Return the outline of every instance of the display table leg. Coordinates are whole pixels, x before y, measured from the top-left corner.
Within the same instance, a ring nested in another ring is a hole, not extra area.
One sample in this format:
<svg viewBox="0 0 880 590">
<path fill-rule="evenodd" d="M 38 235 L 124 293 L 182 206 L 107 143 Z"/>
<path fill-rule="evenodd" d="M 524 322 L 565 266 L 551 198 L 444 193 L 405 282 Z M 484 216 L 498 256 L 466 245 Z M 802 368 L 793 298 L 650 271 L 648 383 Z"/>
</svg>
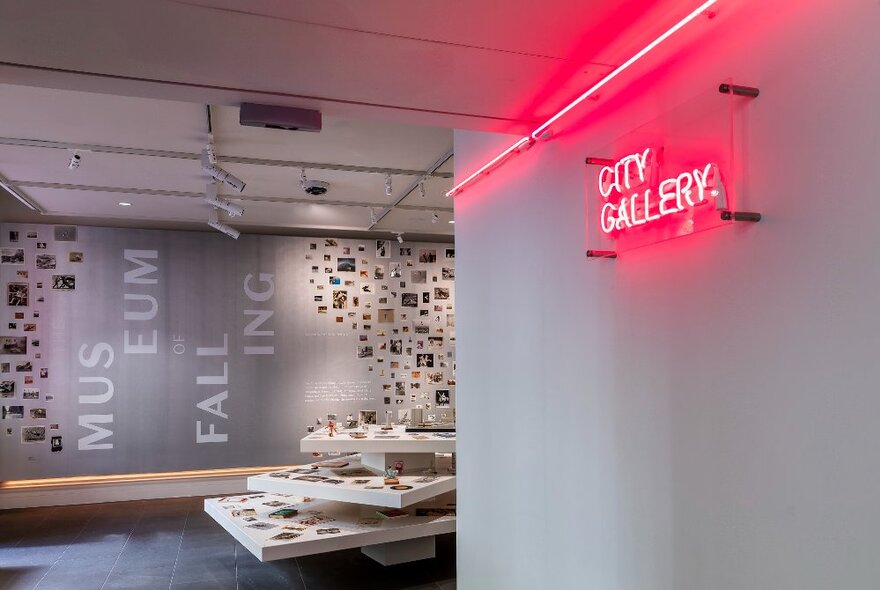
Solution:
<svg viewBox="0 0 880 590">
<path fill-rule="evenodd" d="M 435 536 L 427 536 L 414 539 L 367 546 L 361 549 L 363 554 L 385 566 L 400 564 L 435 557 Z"/>
</svg>

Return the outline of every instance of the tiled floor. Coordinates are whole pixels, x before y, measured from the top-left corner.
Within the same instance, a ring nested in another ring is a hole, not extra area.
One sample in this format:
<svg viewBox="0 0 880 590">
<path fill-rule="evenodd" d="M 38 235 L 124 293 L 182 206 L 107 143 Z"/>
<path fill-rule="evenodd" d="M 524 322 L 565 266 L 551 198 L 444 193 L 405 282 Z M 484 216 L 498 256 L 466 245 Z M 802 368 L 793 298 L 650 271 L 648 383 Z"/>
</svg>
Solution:
<svg viewBox="0 0 880 590">
<path fill-rule="evenodd" d="M 203 512 L 201 497 L 0 511 L 0 589 L 40 589 L 91 590 L 128 588 L 149 589 L 214 589 L 372 590 L 455 590 L 455 535 L 437 537 L 437 558 L 385 568 L 355 550 L 350 550 L 262 564 Z"/>
</svg>

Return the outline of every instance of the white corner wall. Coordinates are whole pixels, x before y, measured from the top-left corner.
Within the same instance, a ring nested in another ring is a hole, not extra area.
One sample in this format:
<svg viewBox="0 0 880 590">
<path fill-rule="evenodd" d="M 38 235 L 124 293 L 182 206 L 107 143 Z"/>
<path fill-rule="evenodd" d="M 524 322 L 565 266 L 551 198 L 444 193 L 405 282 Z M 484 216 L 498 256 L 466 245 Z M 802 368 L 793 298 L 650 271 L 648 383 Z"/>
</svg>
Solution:
<svg viewBox="0 0 880 590">
<path fill-rule="evenodd" d="M 874 589 L 880 585 L 880 301 L 880 74 L 880 5 L 877 1 L 733 0 L 720 3 L 718 17 L 694 38 L 698 46 L 647 60 L 644 69 L 670 66 L 635 98 L 584 125 L 572 120 L 569 131 L 521 156 L 456 198 L 458 362 L 459 589 L 732 590 Z M 750 204 L 766 216 L 760 225 L 726 228 L 638 250 L 619 261 L 585 261 L 585 156 L 616 137 L 729 77 L 762 90 L 751 107 L 749 141 Z M 457 174 L 467 173 L 509 144 L 509 138 L 470 132 L 455 133 Z M 641 73 L 634 71 L 626 83 L 638 87 Z"/>
</svg>

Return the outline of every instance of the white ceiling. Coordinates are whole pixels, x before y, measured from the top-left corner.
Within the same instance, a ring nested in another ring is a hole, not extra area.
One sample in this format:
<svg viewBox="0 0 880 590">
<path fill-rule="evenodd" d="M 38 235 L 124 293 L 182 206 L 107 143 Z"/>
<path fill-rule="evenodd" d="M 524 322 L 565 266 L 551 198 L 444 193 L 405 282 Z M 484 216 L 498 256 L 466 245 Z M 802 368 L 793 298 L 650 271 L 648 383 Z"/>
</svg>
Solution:
<svg viewBox="0 0 880 590">
<path fill-rule="evenodd" d="M 32 0 L 4 3 L 0 12 L 0 77 L 1 137 L 155 150 L 198 154 L 207 139 L 204 104 L 214 104 L 216 143 L 222 165 L 249 183 L 240 200 L 247 213 L 236 224 L 246 231 L 362 231 L 370 226 L 369 204 L 391 206 L 418 176 L 395 175 L 393 197 L 385 197 L 383 175 L 330 170 L 308 172 L 309 176 L 331 182 L 331 191 L 322 200 L 344 202 L 345 206 L 303 202 L 296 168 L 222 161 L 230 157 L 352 165 L 424 171 L 452 150 L 452 128 L 521 133 L 533 128 L 694 7 L 695 0 L 449 0 L 443 4 L 405 0 L 291 2 L 287 0 L 154 0 L 146 3 L 111 0 Z M 88 152 L 77 172 L 65 169 L 70 153 L 57 147 L 24 147 L 0 140 L 0 172 L 52 214 L 42 220 L 75 220 L 147 226 L 204 227 L 207 207 L 194 195 L 204 190 L 205 177 L 194 159 Z M 452 185 L 450 178 L 430 178 L 424 200 L 415 192 L 383 218 L 375 230 L 451 235 L 451 206 L 442 195 Z M 317 109 L 324 113 L 324 130 L 317 134 L 243 128 L 237 124 L 237 105 L 245 101 Z M 21 210 L 0 199 L 0 217 L 21 216 Z M 437 208 L 442 221 L 432 225 L 430 209 Z M 118 201 L 133 203 L 123 216 Z M 451 160 L 439 171 L 451 174 Z"/>
<path fill-rule="evenodd" d="M 0 85 L 4 116 L 0 120 L 0 173 L 53 218 L 67 218 L 70 223 L 106 222 L 117 219 L 204 224 L 210 208 L 202 198 L 208 180 L 197 159 L 82 151 L 82 165 L 75 171 L 66 167 L 73 152 L 64 146 L 90 145 L 181 153 L 195 158 L 208 140 L 206 106 L 200 104 L 20 86 Z M 306 168 L 306 177 L 331 183 L 330 191 L 322 197 L 311 197 L 300 190 L 300 167 L 261 165 L 223 161 L 232 157 L 426 171 L 452 149 L 452 132 L 446 129 L 325 117 L 320 133 L 298 132 L 240 126 L 236 107 L 212 107 L 214 141 L 220 165 L 248 183 L 241 195 L 221 186 L 221 195 L 245 207 L 245 215 L 227 222 L 242 230 L 293 229 L 403 232 L 409 234 L 453 234 L 451 203 L 443 194 L 451 188 L 452 159 L 436 172 L 446 175 L 425 180 L 426 197 L 416 190 L 403 197 L 420 176 L 392 175 L 392 196 L 385 195 L 385 174 Z M 22 145 L 21 139 L 49 142 L 53 147 Z M 388 211 L 378 224 L 371 228 L 370 207 L 379 216 Z M 434 211 L 441 219 L 432 223 Z M 163 191 L 183 194 L 155 194 Z"/>
</svg>

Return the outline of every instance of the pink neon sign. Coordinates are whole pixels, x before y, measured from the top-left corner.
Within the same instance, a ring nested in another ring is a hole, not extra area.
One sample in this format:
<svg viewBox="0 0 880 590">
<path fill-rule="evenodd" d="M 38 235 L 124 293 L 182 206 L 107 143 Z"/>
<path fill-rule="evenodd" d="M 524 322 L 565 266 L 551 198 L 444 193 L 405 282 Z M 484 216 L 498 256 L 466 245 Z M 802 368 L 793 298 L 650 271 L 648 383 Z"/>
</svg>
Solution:
<svg viewBox="0 0 880 590">
<path fill-rule="evenodd" d="M 600 225 L 604 233 L 616 237 L 641 226 L 657 225 L 660 220 L 676 214 L 690 211 L 714 201 L 715 209 L 725 209 L 727 205 L 726 191 L 717 165 L 713 163 L 682 171 L 678 175 L 661 179 L 662 171 L 655 151 L 649 148 L 642 152 L 629 155 L 601 169 L 598 175 L 598 190 L 604 202 L 600 212 Z"/>
</svg>

